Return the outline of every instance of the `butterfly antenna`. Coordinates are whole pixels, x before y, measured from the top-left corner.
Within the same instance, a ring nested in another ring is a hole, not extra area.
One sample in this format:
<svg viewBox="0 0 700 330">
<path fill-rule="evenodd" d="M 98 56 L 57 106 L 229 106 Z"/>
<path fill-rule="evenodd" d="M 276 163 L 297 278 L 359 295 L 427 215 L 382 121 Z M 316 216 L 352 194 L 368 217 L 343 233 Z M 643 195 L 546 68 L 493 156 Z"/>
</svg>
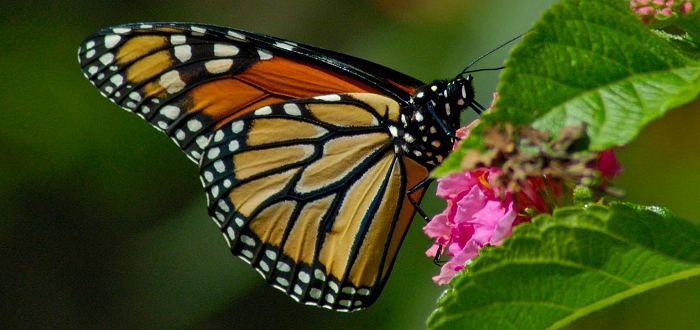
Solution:
<svg viewBox="0 0 700 330">
<path fill-rule="evenodd" d="M 468 71 L 469 68 L 485 57 L 491 54 L 523 36 L 525 34 L 523 33 L 512 38 L 504 43 L 489 51 L 481 55 L 466 66 L 457 76 L 458 77 L 463 75 L 469 73 L 484 71 L 491 71 L 500 70 L 504 68 L 504 66 L 493 68 L 480 69 L 476 70 Z"/>
</svg>

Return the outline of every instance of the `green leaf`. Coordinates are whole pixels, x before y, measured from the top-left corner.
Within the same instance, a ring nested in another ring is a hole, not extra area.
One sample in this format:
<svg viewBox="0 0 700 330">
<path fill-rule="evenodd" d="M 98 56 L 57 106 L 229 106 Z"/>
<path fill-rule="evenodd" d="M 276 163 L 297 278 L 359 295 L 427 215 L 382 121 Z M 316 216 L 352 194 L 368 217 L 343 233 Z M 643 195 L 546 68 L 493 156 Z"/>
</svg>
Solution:
<svg viewBox="0 0 700 330">
<path fill-rule="evenodd" d="M 691 40 L 651 30 L 633 15 L 626 1 L 612 0 L 566 0 L 551 7 L 524 37 L 522 42 L 513 48 L 502 73 L 494 109 L 482 115 L 482 125 L 510 122 L 516 125 L 530 125 L 537 129 L 548 131 L 554 137 L 563 126 L 585 123 L 591 150 L 601 150 L 626 144 L 635 138 L 645 125 L 672 109 L 694 100 L 700 92 L 700 48 Z M 440 176 L 459 170 L 460 159 L 475 143 L 463 143 L 454 155 L 450 155 L 432 176 Z"/>
<path fill-rule="evenodd" d="M 503 71 L 494 111 L 482 118 L 488 123 L 503 122 L 533 126 L 556 135 L 563 126 L 586 123 L 587 132 L 591 139 L 591 150 L 600 150 L 629 143 L 647 123 L 673 108 L 695 99 L 700 91 L 700 63 L 686 56 L 687 49 L 682 50 L 673 42 L 645 26 L 633 15 L 626 1 L 612 0 L 581 1 L 569 0 L 552 6 L 525 36 L 522 43 L 514 47 Z"/>
<path fill-rule="evenodd" d="M 657 207 L 645 207 L 617 203 L 610 206 L 590 205 L 584 208 L 576 207 L 561 208 L 551 216 L 543 215 L 535 218 L 532 224 L 524 224 L 515 228 L 511 237 L 505 240 L 501 246 L 484 249 L 470 267 L 453 278 L 447 291 L 439 301 L 439 307 L 427 322 L 431 329 L 554 329 L 559 328 L 582 316 L 633 295 L 668 283 L 700 274 L 700 226 L 686 222 Z"/>
</svg>

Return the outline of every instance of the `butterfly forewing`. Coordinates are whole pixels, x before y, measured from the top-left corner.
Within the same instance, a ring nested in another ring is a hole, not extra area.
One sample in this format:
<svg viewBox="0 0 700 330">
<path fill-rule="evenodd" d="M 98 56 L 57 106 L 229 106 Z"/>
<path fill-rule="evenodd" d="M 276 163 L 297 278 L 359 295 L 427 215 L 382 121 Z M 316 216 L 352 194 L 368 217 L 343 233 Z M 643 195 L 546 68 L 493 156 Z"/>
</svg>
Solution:
<svg viewBox="0 0 700 330">
<path fill-rule="evenodd" d="M 385 283 L 414 212 L 405 192 L 427 176 L 429 167 L 405 156 L 396 142 L 407 117 L 411 95 L 422 82 L 382 66 L 346 55 L 249 32 L 212 26 L 171 23 L 143 23 L 105 29 L 87 39 L 80 48 L 79 60 L 85 76 L 108 98 L 125 109 L 138 115 L 172 138 L 200 168 L 200 175 L 207 194 L 209 213 L 222 231 L 234 254 L 252 265 L 271 284 L 300 302 L 345 311 L 366 308 L 376 300 Z M 416 202 L 422 197 L 423 188 L 411 195 Z"/>
</svg>

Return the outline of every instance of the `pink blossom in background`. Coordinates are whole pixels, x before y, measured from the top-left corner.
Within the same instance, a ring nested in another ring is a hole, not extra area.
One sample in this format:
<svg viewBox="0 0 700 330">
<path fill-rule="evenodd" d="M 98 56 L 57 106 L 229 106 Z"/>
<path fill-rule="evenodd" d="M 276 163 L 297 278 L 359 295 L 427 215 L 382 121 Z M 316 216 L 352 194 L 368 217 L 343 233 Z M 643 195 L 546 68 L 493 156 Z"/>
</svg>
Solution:
<svg viewBox="0 0 700 330">
<path fill-rule="evenodd" d="M 693 14 L 697 0 L 644 0 L 630 0 L 629 4 L 632 9 L 645 24 L 652 24 L 667 21 L 674 17 Z"/>
<path fill-rule="evenodd" d="M 601 151 L 596 165 L 597 169 L 601 172 L 602 177 L 606 179 L 611 179 L 616 176 L 622 171 L 624 170 L 615 156 L 613 147 L 612 148 Z"/>
</svg>

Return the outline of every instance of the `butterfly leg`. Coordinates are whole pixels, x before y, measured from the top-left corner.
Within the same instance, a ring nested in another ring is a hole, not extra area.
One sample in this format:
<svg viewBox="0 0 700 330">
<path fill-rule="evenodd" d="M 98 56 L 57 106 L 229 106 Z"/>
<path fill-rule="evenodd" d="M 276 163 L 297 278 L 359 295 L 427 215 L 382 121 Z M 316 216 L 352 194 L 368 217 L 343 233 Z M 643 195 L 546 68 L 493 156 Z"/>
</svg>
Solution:
<svg viewBox="0 0 700 330">
<path fill-rule="evenodd" d="M 431 220 L 424 211 L 420 207 L 417 201 L 414 200 L 411 195 L 418 190 L 427 187 L 434 179 L 427 177 L 421 181 L 414 186 L 408 189 L 406 192 L 408 199 L 415 209 L 419 214 L 427 223 Z"/>
<path fill-rule="evenodd" d="M 434 179 L 427 177 L 411 188 L 407 190 L 408 199 L 417 211 L 426 222 L 427 224 L 430 220 L 426 213 L 422 210 L 418 204 L 411 196 L 412 193 L 420 189 L 427 187 Z M 442 255 L 443 246 L 441 244 L 438 248 L 434 258 L 433 263 L 438 266 L 442 266 L 445 262 L 440 259 Z"/>
<path fill-rule="evenodd" d="M 452 132 L 450 130 L 446 125 L 440 118 L 434 108 L 432 102 L 427 102 L 426 107 L 431 116 L 434 118 L 440 127 L 446 135 L 453 139 L 458 140 L 459 138 Z M 417 184 L 420 185 L 421 183 Z"/>
</svg>

